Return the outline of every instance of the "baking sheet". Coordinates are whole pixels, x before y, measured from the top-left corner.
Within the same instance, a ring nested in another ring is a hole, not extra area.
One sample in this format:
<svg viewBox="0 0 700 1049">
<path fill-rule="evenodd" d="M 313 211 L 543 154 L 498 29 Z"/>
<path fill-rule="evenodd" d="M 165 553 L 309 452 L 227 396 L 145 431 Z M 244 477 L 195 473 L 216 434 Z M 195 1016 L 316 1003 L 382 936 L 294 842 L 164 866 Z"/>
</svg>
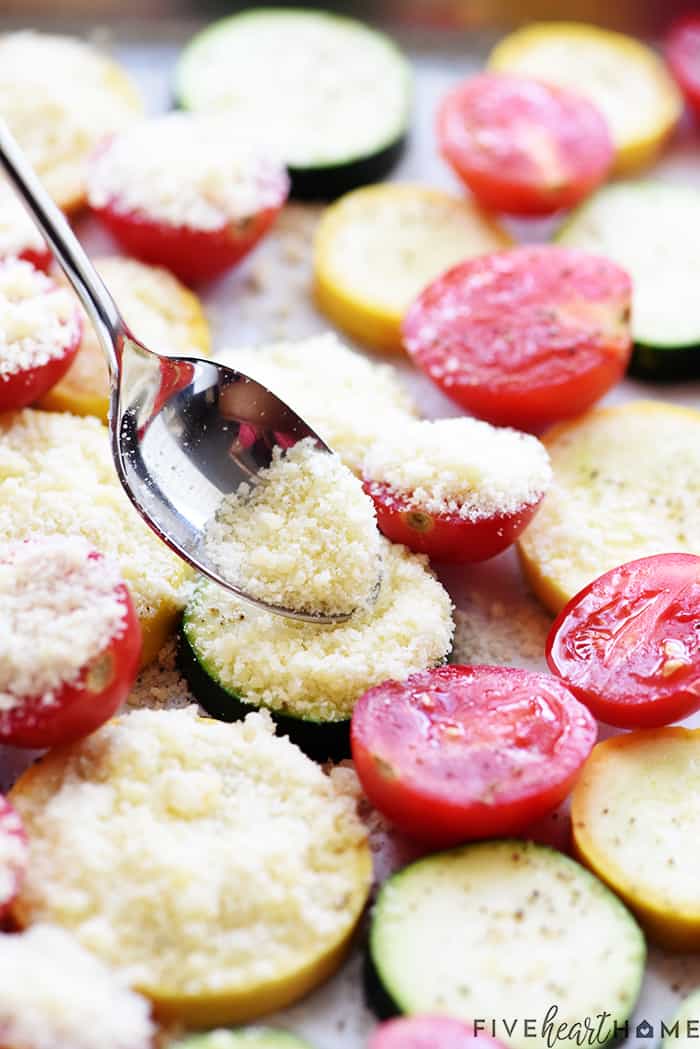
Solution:
<svg viewBox="0 0 700 1049">
<path fill-rule="evenodd" d="M 202 297 L 212 326 L 215 352 L 227 347 L 255 344 L 273 339 L 301 337 L 328 329 L 329 323 L 314 310 L 309 295 L 309 245 L 320 207 L 291 205 L 273 233 L 243 266 L 208 289 Z M 512 551 L 484 565 L 445 569 L 439 573 L 455 601 L 461 641 L 468 645 L 470 622 L 500 635 L 511 646 L 513 663 L 545 669 L 535 638 L 545 634 L 547 619 L 525 592 Z M 457 183 L 435 152 L 432 125 L 436 101 L 455 80 L 481 67 L 490 42 L 489 38 L 464 33 L 461 38 L 431 34 L 430 42 L 414 38 L 402 40 L 413 60 L 416 80 L 415 115 L 409 148 L 393 177 L 459 191 Z M 337 977 L 299 1004 L 270 1018 L 269 1022 L 296 1032 L 317 1049 L 362 1049 L 376 1021 L 364 1005 L 361 976 L 361 954 L 358 946 Z M 134 75 L 153 113 L 169 108 L 171 73 L 180 47 L 193 28 L 172 23 L 114 30 L 83 26 L 95 34 Z M 668 957 L 652 949 L 641 999 L 632 1024 L 628 1046 L 657 1044 L 661 1017 L 669 1021 L 680 999 L 700 984 L 700 957 Z M 693 128 L 684 124 L 673 147 L 652 174 L 668 179 L 696 183 L 700 182 L 700 142 Z M 628 380 L 604 399 L 606 404 L 653 395 L 678 403 L 700 406 L 700 383 L 655 387 Z M 408 364 L 398 362 L 399 371 L 426 417 L 457 415 L 459 411 Z M 372 833 L 378 877 L 411 859 L 413 848 L 378 825 Z M 88 218 L 78 222 L 78 231 L 91 254 L 115 253 L 115 245 Z M 26 763 L 26 756 L 5 748 L 0 756 L 0 779 L 5 787 Z M 551 231 L 552 222 L 511 223 L 512 231 L 522 240 L 544 239 Z M 641 1018 L 650 1022 L 653 1034 L 637 1038 L 633 1028 Z M 528 639 L 517 633 L 520 622 L 533 626 Z M 550 822 L 556 836 L 556 819 Z"/>
</svg>

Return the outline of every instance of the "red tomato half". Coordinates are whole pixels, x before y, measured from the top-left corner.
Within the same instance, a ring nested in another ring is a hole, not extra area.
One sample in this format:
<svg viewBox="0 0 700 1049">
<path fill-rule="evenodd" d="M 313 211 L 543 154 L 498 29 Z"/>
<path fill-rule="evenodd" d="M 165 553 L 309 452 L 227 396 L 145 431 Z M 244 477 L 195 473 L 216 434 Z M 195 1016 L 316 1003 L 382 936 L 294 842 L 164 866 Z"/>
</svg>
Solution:
<svg viewBox="0 0 700 1049">
<path fill-rule="evenodd" d="M 0 865 L 0 919 L 4 917 L 10 905 L 21 888 L 27 869 L 29 857 L 29 846 L 27 836 L 18 813 L 4 797 L 0 796 L 0 855 L 3 859 Z"/>
<path fill-rule="evenodd" d="M 19 257 L 33 265 L 35 268 L 47 273 L 50 269 L 53 257 L 51 252 L 48 246 L 43 250 L 28 248 L 21 252 Z"/>
<path fill-rule="evenodd" d="M 462 517 L 457 513 L 448 511 L 436 514 L 414 505 L 409 498 L 387 484 L 365 480 L 364 489 L 374 501 L 379 530 L 393 542 L 400 543 L 416 552 L 426 554 L 432 559 L 460 563 L 484 561 L 500 553 L 514 542 L 535 514 L 541 500 L 525 505 L 517 512 L 472 519 Z"/>
<path fill-rule="evenodd" d="M 668 64 L 686 99 L 695 112 L 700 116 L 700 15 L 690 15 L 675 22 L 668 33 L 665 43 L 665 54 Z"/>
<path fill-rule="evenodd" d="M 477 838 L 518 834 L 565 799 L 596 739 L 596 725 L 590 713 L 556 677 L 515 668 L 484 666 L 444 666 L 412 675 L 404 682 L 389 681 L 366 691 L 354 708 L 351 729 L 352 752 L 358 777 L 370 802 L 403 832 L 438 848 Z"/>
<path fill-rule="evenodd" d="M 375 1030 L 369 1041 L 368 1049 L 503 1049 L 502 1043 L 484 1034 L 475 1033 L 474 1028 L 457 1020 L 445 1017 L 429 1017 L 413 1016 L 394 1019 L 382 1024 Z"/>
<path fill-rule="evenodd" d="M 556 245 L 538 245 L 480 256 L 454 267 L 427 287 L 409 308 L 402 327 L 404 347 L 417 364 L 455 403 L 491 423 L 537 432 L 549 424 L 584 412 L 623 376 L 633 347 L 629 329 L 631 282 L 626 272 L 610 260 Z"/>
<path fill-rule="evenodd" d="M 547 660 L 550 667 L 601 721 L 625 728 L 658 727 L 674 722 L 700 709 L 700 556 L 671 552 L 631 561 L 599 577 L 571 600 L 554 623 L 547 641 Z"/>
<path fill-rule="evenodd" d="M 518 215 L 544 215 L 577 204 L 604 180 L 613 163 L 614 147 L 605 118 L 591 102 L 561 87 L 506 73 L 485 73 L 462 82 L 445 97 L 438 114 L 437 131 L 441 153 L 484 207 Z"/>
</svg>

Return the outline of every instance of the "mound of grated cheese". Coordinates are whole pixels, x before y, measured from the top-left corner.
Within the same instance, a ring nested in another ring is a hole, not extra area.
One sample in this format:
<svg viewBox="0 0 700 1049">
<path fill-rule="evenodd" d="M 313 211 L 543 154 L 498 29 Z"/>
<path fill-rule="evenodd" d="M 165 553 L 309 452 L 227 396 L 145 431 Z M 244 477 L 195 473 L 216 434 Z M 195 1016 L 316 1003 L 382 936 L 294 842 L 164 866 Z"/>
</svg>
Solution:
<svg viewBox="0 0 700 1049">
<path fill-rule="evenodd" d="M 0 913 L 13 898 L 26 871 L 29 854 L 29 846 L 20 817 L 15 810 L 4 798 L 0 798 Z"/>
<path fill-rule="evenodd" d="M 375 485 L 389 485 L 402 499 L 405 505 L 435 514 L 450 513 L 467 520 L 510 514 L 541 499 L 551 482 L 552 472 L 546 448 L 536 437 L 508 428 L 496 427 L 479 420 L 465 417 L 434 421 L 408 420 L 384 433 L 370 448 L 364 460 L 363 473 L 365 479 Z"/>
<path fill-rule="evenodd" d="M 251 596 L 274 605 L 300 611 L 345 614 L 368 605 L 375 596 L 380 577 L 382 555 L 373 504 L 365 494 L 361 483 L 337 457 L 319 448 L 311 437 L 304 439 L 284 453 L 279 446 L 274 449 L 271 465 L 259 473 L 255 486 L 244 482 L 236 492 L 224 499 L 206 532 L 206 548 L 223 575 Z"/>
<path fill-rule="evenodd" d="M 0 178 L 0 257 L 17 256 L 28 250 L 41 252 L 46 250 L 46 244 L 36 225 L 23 205 L 9 182 L 5 178 Z"/>
<path fill-rule="evenodd" d="M 141 102 L 132 84 L 118 66 L 85 42 L 67 36 L 21 31 L 0 36 L 0 110 L 50 193 L 60 205 L 69 207 L 79 203 L 83 195 L 86 160 L 100 140 L 126 126 L 140 114 Z"/>
<path fill-rule="evenodd" d="M 293 407 L 312 427 L 353 472 L 360 473 L 365 454 L 376 438 L 406 417 L 417 413 L 393 366 L 375 363 L 346 347 L 334 334 L 327 333 L 295 342 L 282 342 L 255 349 L 248 348 L 225 351 L 216 355 L 218 360 L 260 381 Z"/>
<path fill-rule="evenodd" d="M 89 557 L 93 547 L 80 536 L 52 536 L 44 539 L 0 545 L 0 714 L 21 706 L 28 698 L 50 707 L 62 686 L 76 684 L 82 669 L 106 649 L 112 640 L 123 633 L 126 608 L 117 591 L 121 582 L 118 567 L 109 560 Z"/>
<path fill-rule="evenodd" d="M 139 516 L 118 482 L 111 455 L 107 430 L 97 419 L 27 409 L 0 416 L 0 539 L 22 539 L 38 535 L 78 535 L 119 565 L 120 573 L 129 586 L 144 630 L 165 616 L 174 618 L 183 603 L 182 587 L 189 574 L 180 559 L 157 538 Z"/>
<path fill-rule="evenodd" d="M 121 213 L 134 213 L 177 227 L 183 226 L 206 231 L 218 231 L 231 224 L 242 222 L 267 209 L 278 207 L 287 195 L 288 179 L 284 167 L 276 160 L 231 132 L 226 119 L 181 113 L 174 113 L 139 123 L 114 138 L 106 149 L 97 154 L 88 174 L 88 201 L 93 208 L 111 207 Z"/>
<path fill-rule="evenodd" d="M 101 962 L 87 951 L 72 937 L 61 929 L 48 924 L 40 924 L 22 933 L 0 935 L 0 1043 L 13 1049 L 89 1049 L 147 1049 L 153 1046 L 156 1029 L 150 1018 L 150 1008 L 147 1002 L 132 991 Z"/>
<path fill-rule="evenodd" d="M 245 605 L 217 585 L 204 581 L 199 585 L 186 612 L 184 628 L 191 645 L 208 672 L 225 687 L 238 693 L 244 700 L 279 712 L 322 721 L 347 720 L 357 699 L 366 689 L 388 679 L 402 679 L 414 672 L 442 662 L 450 650 L 453 633 L 452 606 L 448 594 L 429 569 L 427 559 L 382 539 L 383 571 L 381 588 L 375 606 L 355 614 L 349 621 L 328 627 L 294 621 Z"/>
<path fill-rule="evenodd" d="M 16 907 L 22 921 L 53 921 L 71 931 L 84 946 L 116 969 L 132 985 L 148 995 L 184 998 L 229 993 L 238 995 L 287 978 L 342 942 L 358 920 L 370 888 L 371 866 L 364 827 L 357 814 L 359 787 L 352 771 L 342 768 L 328 776 L 285 738 L 276 737 L 270 716 L 257 713 L 234 725 L 197 717 L 194 706 L 185 710 L 137 711 L 110 723 L 77 745 L 53 752 L 14 789 L 12 799 L 24 821 L 31 843 L 31 868 Z"/>
<path fill-rule="evenodd" d="M 80 315 L 71 295 L 27 262 L 13 257 L 0 262 L 0 382 L 5 381 L 17 373 L 42 366 L 64 355 L 70 347 L 75 345 L 80 336 L 81 326 Z"/>
</svg>

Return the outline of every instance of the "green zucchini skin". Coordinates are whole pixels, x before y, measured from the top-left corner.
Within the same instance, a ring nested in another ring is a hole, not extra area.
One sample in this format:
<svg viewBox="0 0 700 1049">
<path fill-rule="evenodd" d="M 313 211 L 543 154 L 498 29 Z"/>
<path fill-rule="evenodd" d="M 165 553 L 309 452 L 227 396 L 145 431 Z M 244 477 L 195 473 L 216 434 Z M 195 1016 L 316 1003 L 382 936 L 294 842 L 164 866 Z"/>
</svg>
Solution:
<svg viewBox="0 0 700 1049">
<path fill-rule="evenodd" d="M 181 628 L 178 641 L 178 665 L 193 694 L 206 712 L 216 719 L 228 722 L 244 719 L 249 713 L 260 711 L 261 707 L 246 700 L 236 692 L 227 690 L 222 684 L 211 676 L 199 660 L 185 631 Z M 350 719 L 334 722 L 318 722 L 281 714 L 266 707 L 277 726 L 277 734 L 286 736 L 310 757 L 319 762 L 331 761 L 336 762 L 350 757 Z"/>
<path fill-rule="evenodd" d="M 288 171 L 290 182 L 290 198 L 306 201 L 331 201 L 361 186 L 381 181 L 391 172 L 403 155 L 407 142 L 407 135 L 403 134 L 400 138 L 382 149 L 366 157 L 360 157 L 350 162 L 329 166 L 302 168 L 289 167 Z"/>
<path fill-rule="evenodd" d="M 363 968 L 362 972 L 364 993 L 366 1005 L 380 1021 L 391 1019 L 403 1013 L 383 985 L 380 978 L 372 956 L 371 945 L 369 940 L 365 947 L 363 958 Z"/>
<path fill-rule="evenodd" d="M 700 344 L 687 346 L 671 347 L 659 347 L 636 343 L 634 347 L 627 373 L 632 377 L 658 382 L 671 382 L 689 380 L 700 378 Z"/>
</svg>

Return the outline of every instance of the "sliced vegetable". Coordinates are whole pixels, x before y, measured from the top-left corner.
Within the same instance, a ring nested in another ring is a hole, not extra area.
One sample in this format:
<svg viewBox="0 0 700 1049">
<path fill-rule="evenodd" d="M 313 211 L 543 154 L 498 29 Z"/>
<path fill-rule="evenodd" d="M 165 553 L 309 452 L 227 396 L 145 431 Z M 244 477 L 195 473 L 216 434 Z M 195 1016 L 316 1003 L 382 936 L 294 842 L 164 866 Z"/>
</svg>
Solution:
<svg viewBox="0 0 700 1049">
<path fill-rule="evenodd" d="M 696 114 L 700 113 L 700 15 L 692 14 L 681 18 L 674 22 L 667 34 L 664 47 L 665 56 L 670 69 L 681 89 L 687 101 Z"/>
<path fill-rule="evenodd" d="M 681 98 L 661 59 L 647 46 L 628 36 L 590 25 L 571 22 L 548 22 L 527 26 L 512 33 L 497 44 L 489 57 L 489 68 L 522 76 L 534 77 L 571 90 L 587 98 L 599 108 L 609 125 L 616 151 L 616 172 L 637 168 L 653 160 L 681 115 Z"/>
<path fill-rule="evenodd" d="M 93 261 L 134 334 L 150 348 L 161 354 L 209 356 L 211 345 L 209 327 L 202 305 L 197 296 L 165 269 L 149 266 L 134 259 L 114 256 Z M 82 336 L 78 353 L 63 378 L 39 400 L 39 408 L 55 411 L 67 411 L 77 415 L 94 415 L 106 422 L 109 408 L 109 388 L 107 368 L 103 351 L 91 322 L 84 315 Z"/>
<path fill-rule="evenodd" d="M 292 1034 L 276 1028 L 256 1027 L 233 1030 L 221 1029 L 188 1037 L 173 1044 L 172 1049 L 310 1049 L 309 1045 Z"/>
<path fill-rule="evenodd" d="M 554 481 L 535 518 L 517 543 L 522 566 L 531 589 L 555 615 L 580 591 L 604 573 L 624 563 L 663 551 L 676 551 L 700 555 L 700 411 L 659 402 L 641 401 L 597 410 L 576 421 L 556 427 L 543 439 L 552 461 Z"/>
<path fill-rule="evenodd" d="M 573 795 L 572 820 L 575 846 L 583 861 L 634 910 L 651 939 L 667 948 L 696 951 L 700 945 L 700 888 L 697 876 L 698 820 L 697 796 L 700 791 L 700 731 L 676 727 L 628 733 L 598 743 L 583 770 Z"/>
<path fill-rule="evenodd" d="M 13 257 L 0 262 L 0 412 L 23 408 L 37 400 L 59 380 L 69 367 L 78 350 L 82 332 L 82 322 L 77 306 L 70 295 L 29 263 Z"/>
<path fill-rule="evenodd" d="M 595 741 L 597 730 L 593 718 L 568 688 L 549 676 L 514 668 L 481 666 L 445 666 L 415 674 L 402 682 L 388 681 L 364 693 L 353 711 L 351 741 L 355 768 L 370 802 L 403 832 L 436 846 L 446 846 L 475 838 L 521 833 L 564 800 Z"/>
<path fill-rule="evenodd" d="M 554 623 L 547 642 L 547 661 L 553 673 L 558 674 L 600 720 L 625 728 L 645 728 L 663 725 L 682 719 L 700 708 L 700 557 L 688 554 L 660 554 L 622 565 L 597 579 L 571 600 Z"/>
<path fill-rule="evenodd" d="M 662 1049 L 690 1049 L 696 1042 L 700 1028 L 700 990 L 694 990 L 683 1002 L 680 1008 L 671 1021 L 662 1021 Z"/>
<path fill-rule="evenodd" d="M 467 258 L 508 246 L 511 240 L 495 221 L 470 202 L 439 191 L 408 183 L 367 187 L 344 197 L 326 211 L 317 229 L 314 247 L 314 285 L 317 304 L 330 320 L 353 337 L 375 349 L 401 352 L 400 321 L 407 307 L 423 287 L 449 267 Z"/>
<path fill-rule="evenodd" d="M 546 451 L 536 438 L 511 430 L 495 428 L 478 420 L 463 418 L 432 421 L 407 420 L 393 426 L 370 447 L 363 466 L 365 489 L 374 501 L 379 528 L 389 539 L 441 561 L 472 562 L 490 558 L 511 544 L 531 520 L 552 477 Z"/>
<path fill-rule="evenodd" d="M 314 10 L 251 9 L 216 22 L 194 37 L 181 56 L 176 74 L 176 96 L 186 109 L 224 114 L 236 138 L 259 140 L 273 148 L 289 168 L 294 197 L 330 199 L 364 183 L 378 181 L 392 169 L 403 149 L 410 111 L 411 77 L 406 60 L 390 38 L 351 18 Z"/>
<path fill-rule="evenodd" d="M 60 745 L 90 733 L 114 714 L 126 698 L 137 674 L 141 652 L 141 633 L 131 597 L 116 566 L 106 561 L 82 539 L 55 536 L 0 545 L 0 589 L 3 625 L 2 632 L 3 657 L 0 663 L 0 740 L 18 746 L 38 748 Z"/>
<path fill-rule="evenodd" d="M 597 1045 L 608 1043 L 630 1016 L 639 992 L 645 964 L 645 941 L 631 913 L 600 881 L 569 858 L 545 847 L 513 839 L 475 844 L 421 859 L 387 880 L 379 891 L 370 929 L 368 985 L 379 1011 L 447 1015 L 468 1022 L 478 1019 L 484 1029 L 515 1049 L 546 1049 L 560 1022 L 583 1025 L 585 1018 L 599 1020 Z M 535 1021 L 526 1030 L 524 1017 Z"/>
<path fill-rule="evenodd" d="M 373 1033 L 368 1044 L 368 1049 L 502 1049 L 502 1043 L 483 1034 L 475 1034 L 473 1026 L 464 1024 L 456 1020 L 439 1016 L 394 1019 L 380 1025 Z"/>
<path fill-rule="evenodd" d="M 21 820 L 14 808 L 4 797 L 0 796 L 0 920 L 4 918 L 9 908 L 23 884 L 29 860 L 29 843 Z"/>
<path fill-rule="evenodd" d="M 450 91 L 442 103 L 437 117 L 437 133 L 441 153 L 483 206 L 517 215 L 546 215 L 578 203 L 604 180 L 613 162 L 613 145 L 606 121 L 596 106 L 573 92 L 541 81 L 505 73 L 487 73 L 466 80 Z"/>
<path fill-rule="evenodd" d="M 607 256 L 629 271 L 633 286 L 632 333 L 635 344 L 630 370 L 633 374 L 652 379 L 678 379 L 700 375 L 700 305 L 697 295 L 697 274 L 700 270 L 700 193 L 694 187 L 652 182 L 619 183 L 602 190 L 573 215 L 558 234 L 561 243 Z"/>
<path fill-rule="evenodd" d="M 383 575 L 375 606 L 357 612 L 350 620 L 329 627 L 294 621 L 248 606 L 215 584 L 199 582 L 183 619 L 180 661 L 195 696 L 212 716 L 231 722 L 261 707 L 270 711 L 280 730 L 310 755 L 320 760 L 349 756 L 349 721 L 355 701 L 370 687 L 390 678 L 402 679 L 416 671 L 442 662 L 449 652 L 453 630 L 450 598 L 421 558 L 382 539 Z"/>
<path fill-rule="evenodd" d="M 403 345 L 419 367 L 459 406 L 493 423 L 536 431 L 555 421 L 582 413 L 623 376 L 630 354 L 629 316 L 631 287 L 628 275 L 612 261 L 569 248 L 540 244 L 483 256 L 454 267 L 427 287 L 409 308 L 402 325 Z"/>
</svg>

